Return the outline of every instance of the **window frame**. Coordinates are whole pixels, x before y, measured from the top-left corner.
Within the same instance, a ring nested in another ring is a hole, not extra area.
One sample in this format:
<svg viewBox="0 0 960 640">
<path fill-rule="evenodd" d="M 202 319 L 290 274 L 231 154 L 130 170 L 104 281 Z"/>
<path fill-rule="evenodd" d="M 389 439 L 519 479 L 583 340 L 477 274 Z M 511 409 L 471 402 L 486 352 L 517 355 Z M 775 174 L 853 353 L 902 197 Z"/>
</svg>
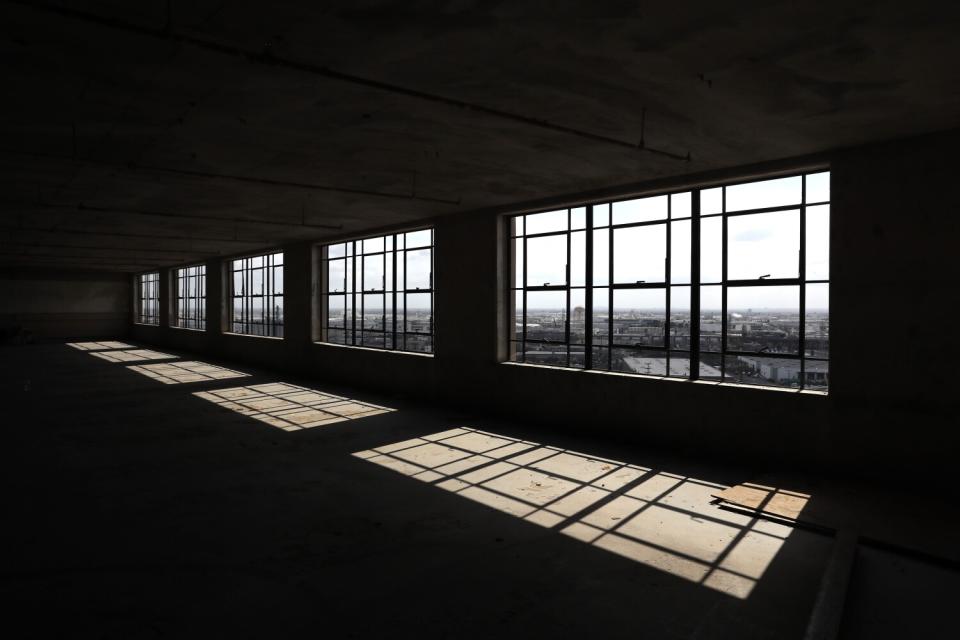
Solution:
<svg viewBox="0 0 960 640">
<path fill-rule="evenodd" d="M 171 316 L 171 326 L 175 328 L 199 331 L 206 331 L 207 273 L 206 264 L 200 263 L 173 268 L 171 296 L 173 304 Z M 189 294 L 189 285 L 181 290 L 181 281 L 188 282 L 193 281 L 193 294 Z"/>
<path fill-rule="evenodd" d="M 832 179 L 829 165 L 781 173 L 638 193 L 612 198 L 507 214 L 505 218 L 507 262 L 505 362 L 593 371 L 611 371 L 628 375 L 646 375 L 612 368 L 614 351 L 618 348 L 614 331 L 614 297 L 616 290 L 664 290 L 664 317 L 661 344 L 623 344 L 618 346 L 665 357 L 664 372 L 650 375 L 663 378 L 712 381 L 791 390 L 814 391 L 826 394 L 829 389 L 829 334 L 826 338 L 826 356 L 807 354 L 807 288 L 811 285 L 826 285 L 829 310 L 829 271 L 825 278 L 807 278 L 807 209 L 815 207 L 830 207 L 832 200 L 808 201 L 808 176 L 825 173 Z M 727 302 L 729 290 L 741 287 L 769 287 L 794 285 L 798 290 L 796 354 L 729 349 L 729 324 Z M 782 278 L 728 279 L 729 255 L 728 223 L 730 219 L 741 216 L 798 211 L 798 261 L 796 277 Z M 614 270 L 616 230 L 657 226 L 665 226 L 665 263 L 662 281 L 619 282 Z M 548 236 L 565 236 L 567 250 L 566 283 L 558 285 L 531 285 L 528 281 L 528 239 Z M 786 178 L 800 178 L 800 201 L 784 205 L 727 211 L 727 188 Z M 528 338 L 528 294 L 532 291 L 566 291 L 564 317 L 564 340 L 532 340 Z M 742 356 L 800 361 L 797 382 L 779 386 L 771 382 L 739 383 L 728 369 L 728 358 Z M 717 281 L 701 281 L 701 222 L 712 219 L 721 219 L 720 257 L 722 273 Z M 720 351 L 705 348 L 700 305 L 705 286 L 717 285 L 721 293 Z M 616 224 L 614 220 L 614 205 L 618 203 L 666 195 L 667 207 L 664 217 Z M 690 272 L 688 281 L 673 282 L 673 235 L 676 223 L 690 224 Z M 672 315 L 672 295 L 678 286 L 689 289 L 689 336 L 686 349 L 676 347 L 673 338 L 678 337 Z M 564 210 L 568 211 L 566 229 L 530 234 L 524 233 L 527 216 Z M 526 344 L 555 344 L 567 350 L 566 364 L 541 364 L 528 360 Z M 571 327 L 571 292 L 583 290 L 584 312 L 583 344 L 572 342 Z M 571 275 L 571 249 L 574 234 L 584 232 L 584 276 L 581 285 L 574 284 Z M 595 344 L 594 297 L 598 290 L 607 295 L 605 343 Z M 606 281 L 599 283 L 594 279 L 596 231 L 606 231 Z M 719 212 L 701 214 L 701 194 L 709 189 L 720 189 L 721 207 Z M 703 356 L 719 357 L 720 378 L 700 376 Z M 822 384 L 808 379 L 808 363 L 826 362 L 827 370 Z M 689 193 L 689 214 L 674 217 L 674 197 Z M 687 374 L 671 373 L 671 356 L 687 359 L 689 367 Z M 585 209 L 585 223 L 574 229 L 572 211 Z M 572 364 L 573 347 L 583 348 L 582 364 Z M 598 224 L 597 210 L 606 209 L 606 224 Z M 595 363 L 596 355 L 605 351 L 606 365 Z M 828 224 L 827 239 L 829 253 L 830 228 Z M 522 314 L 516 307 L 522 303 Z"/>
<path fill-rule="evenodd" d="M 434 275 L 436 240 L 435 228 L 431 225 L 398 231 L 331 242 L 320 245 L 319 343 L 333 345 L 421 355 L 434 355 L 436 348 L 436 292 Z M 408 330 L 408 299 L 409 295 L 429 295 L 430 315 L 428 331 Z M 431 253 L 426 287 L 413 287 L 408 280 L 409 269 L 408 258 L 409 253 L 426 250 Z M 368 296 L 381 296 L 380 329 L 364 327 L 366 305 Z M 366 288 L 368 260 L 382 259 L 379 270 L 382 275 L 380 287 Z M 331 263 L 342 262 L 343 288 L 331 290 Z M 410 234 L 429 232 L 429 243 L 410 246 L 406 240 Z M 412 336 L 419 336 L 427 341 L 428 349 L 413 349 Z M 331 298 L 340 298 L 343 303 L 337 307 L 338 314 L 330 314 Z M 370 251 L 365 251 L 365 243 L 379 241 L 383 249 Z M 330 249 L 343 245 L 343 254 L 331 257 Z M 342 326 L 332 325 L 330 319 L 342 313 Z M 343 341 L 338 341 L 332 337 L 335 332 L 342 333 Z M 366 336 L 383 336 L 372 344 Z"/>
<path fill-rule="evenodd" d="M 278 250 L 228 259 L 225 263 L 229 306 L 226 310 L 228 333 L 239 335 L 280 339 L 284 338 L 285 302 L 285 268 L 284 251 Z M 262 319 L 253 320 L 253 300 L 258 298 L 262 300 Z M 262 272 L 260 293 L 246 293 L 253 289 L 254 276 L 255 272 Z M 283 317 L 278 321 L 275 312 L 277 299 L 281 300 Z M 276 272 L 279 268 L 281 275 L 280 293 L 276 291 Z M 241 274 L 241 292 L 236 291 L 237 274 Z M 237 304 L 239 300 L 240 306 L 240 319 L 237 318 Z M 252 264 L 257 260 L 263 261 L 258 265 Z M 262 328 L 261 332 L 254 331 L 258 327 Z"/>
<path fill-rule="evenodd" d="M 135 310 L 135 323 L 143 325 L 156 326 L 160 325 L 160 271 L 151 271 L 137 274 L 135 278 L 136 305 Z M 154 311 L 150 312 L 151 306 Z"/>
</svg>

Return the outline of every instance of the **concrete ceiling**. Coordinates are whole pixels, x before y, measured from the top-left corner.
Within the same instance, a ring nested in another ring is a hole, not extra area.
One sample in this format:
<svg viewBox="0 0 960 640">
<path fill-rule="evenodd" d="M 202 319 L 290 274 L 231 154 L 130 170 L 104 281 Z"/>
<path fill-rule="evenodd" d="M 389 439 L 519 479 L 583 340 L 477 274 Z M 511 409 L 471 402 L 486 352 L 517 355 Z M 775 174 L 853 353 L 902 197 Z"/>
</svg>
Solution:
<svg viewBox="0 0 960 640">
<path fill-rule="evenodd" d="M 245 2 L 160 0 L 33 3 L 0 1 L 0 47 L 5 88 L 0 113 L 0 266 L 45 266 L 133 271 L 364 230 L 429 217 L 826 150 L 831 148 L 960 126 L 960 9 L 958 5 L 891 2 L 824 3 L 768 2 L 714 3 L 459 1 L 428 12 L 409 0 Z"/>
</svg>

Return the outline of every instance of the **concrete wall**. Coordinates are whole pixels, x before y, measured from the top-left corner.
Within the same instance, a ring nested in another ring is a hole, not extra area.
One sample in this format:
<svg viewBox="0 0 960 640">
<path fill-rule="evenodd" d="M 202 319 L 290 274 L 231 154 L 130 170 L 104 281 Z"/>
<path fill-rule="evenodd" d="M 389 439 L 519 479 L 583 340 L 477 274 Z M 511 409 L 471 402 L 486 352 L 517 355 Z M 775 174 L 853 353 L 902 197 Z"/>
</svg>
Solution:
<svg viewBox="0 0 960 640">
<path fill-rule="evenodd" d="M 498 345 L 501 297 L 499 283 L 501 212 L 476 212 L 436 219 L 436 357 L 429 357 L 316 344 L 311 341 L 313 250 L 308 244 L 285 247 L 287 327 L 284 341 L 223 334 L 215 322 L 206 333 L 159 327 L 134 327 L 134 337 L 150 343 L 198 351 L 309 375 L 318 379 L 403 393 L 493 413 L 536 420 L 556 430 L 572 429 L 698 453 L 750 460 L 758 465 L 793 463 L 907 478 L 905 472 L 931 472 L 956 450 L 956 396 L 948 388 L 957 354 L 948 301 L 956 301 L 956 189 L 951 182 L 958 166 L 953 151 L 960 139 L 957 132 L 832 152 L 821 156 L 673 181 L 678 185 L 723 178 L 739 178 L 765 171 L 828 162 L 832 171 L 831 389 L 829 396 L 500 363 Z M 218 291 L 221 264 L 209 262 L 209 291 Z M 209 297 L 209 318 L 221 317 L 218 297 Z"/>
<path fill-rule="evenodd" d="M 0 328 L 6 332 L 18 326 L 38 339 L 53 338 L 122 336 L 127 333 L 131 317 L 131 280 L 123 274 L 100 272 L 24 270 L 0 270 Z"/>
</svg>

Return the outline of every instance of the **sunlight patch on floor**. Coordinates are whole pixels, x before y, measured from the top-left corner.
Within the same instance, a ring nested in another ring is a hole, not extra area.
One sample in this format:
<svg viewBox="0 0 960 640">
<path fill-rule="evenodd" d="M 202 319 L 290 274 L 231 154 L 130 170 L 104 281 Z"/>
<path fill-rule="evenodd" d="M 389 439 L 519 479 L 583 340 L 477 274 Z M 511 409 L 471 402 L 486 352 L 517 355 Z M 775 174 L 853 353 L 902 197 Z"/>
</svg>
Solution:
<svg viewBox="0 0 960 640">
<path fill-rule="evenodd" d="M 106 350 L 117 349 L 132 349 L 136 347 L 122 342 L 114 341 L 101 341 L 99 342 L 81 342 L 65 343 L 69 346 L 79 350 L 86 351 Z"/>
<path fill-rule="evenodd" d="M 249 374 L 197 361 L 183 361 L 179 362 L 150 364 L 130 366 L 127 368 L 166 384 L 176 384 L 233 378 L 248 377 Z"/>
<path fill-rule="evenodd" d="M 110 362 L 132 362 L 154 360 L 175 359 L 177 356 L 146 349 L 136 349 L 132 350 L 104 351 L 90 352 L 91 355 Z"/>
<path fill-rule="evenodd" d="M 392 412 L 393 409 L 286 383 L 270 383 L 200 392 L 192 394 L 228 409 L 287 431 L 294 431 Z"/>
<path fill-rule="evenodd" d="M 785 524 L 719 508 L 712 497 L 723 485 L 469 428 L 459 428 L 358 452 L 354 456 L 458 494 L 466 498 L 629 559 L 741 599 L 747 598 L 793 529 Z"/>
</svg>

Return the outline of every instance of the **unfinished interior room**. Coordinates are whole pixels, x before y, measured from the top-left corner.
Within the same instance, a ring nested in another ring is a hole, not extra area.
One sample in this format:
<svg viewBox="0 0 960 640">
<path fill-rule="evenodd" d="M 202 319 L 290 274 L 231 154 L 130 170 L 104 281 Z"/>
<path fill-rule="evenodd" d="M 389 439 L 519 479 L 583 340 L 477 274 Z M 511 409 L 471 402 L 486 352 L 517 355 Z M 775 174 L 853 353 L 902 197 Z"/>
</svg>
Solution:
<svg viewBox="0 0 960 640">
<path fill-rule="evenodd" d="M 959 394 L 948 389 L 960 359 L 955 324 L 960 303 L 960 4 L 914 2 L 487 2 L 138 0 L 0 0 L 0 417 L 4 478 L 0 588 L 6 638 L 144 640 L 158 638 L 590 638 L 830 640 L 960 638 L 954 610 L 960 601 Z"/>
</svg>

